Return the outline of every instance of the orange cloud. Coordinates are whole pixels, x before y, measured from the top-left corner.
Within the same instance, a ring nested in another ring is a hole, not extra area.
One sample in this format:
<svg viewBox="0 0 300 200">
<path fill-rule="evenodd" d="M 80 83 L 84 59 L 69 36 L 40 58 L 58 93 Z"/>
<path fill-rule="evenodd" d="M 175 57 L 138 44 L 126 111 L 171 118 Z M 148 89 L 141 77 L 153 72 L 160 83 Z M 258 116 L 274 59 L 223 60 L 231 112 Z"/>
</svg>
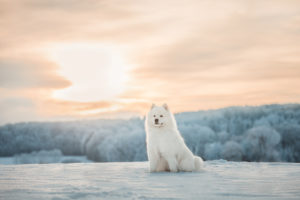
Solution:
<svg viewBox="0 0 300 200">
<path fill-rule="evenodd" d="M 39 59 L 17 58 L 2 58 L 0 61 L 0 87 L 7 88 L 46 88 L 57 89 L 67 87 L 71 84 L 69 81 L 57 74 L 56 70 L 57 66 L 53 63 L 46 60 Z"/>
<path fill-rule="evenodd" d="M 114 1 L 78 1 L 70 3 L 69 1 L 50 1 L 26 0 L 21 2 L 13 1 L 1 1 L 0 14 L 0 56 L 0 109 L 6 109 L 0 121 L 15 121 L 45 119 L 73 119 L 83 117 L 120 117 L 144 114 L 152 102 L 160 103 L 167 102 L 175 112 L 237 105 L 275 103 L 300 102 L 300 93 L 298 89 L 300 85 L 300 41 L 299 28 L 300 18 L 299 9 L 300 5 L 299 1 L 240 1 L 236 0 L 222 1 L 163 1 L 159 2 L 130 0 L 124 4 Z M 68 101 L 53 98 L 52 94 L 55 90 L 68 87 L 72 84 L 65 78 L 58 74 L 59 65 L 46 56 L 46 48 L 51 44 L 83 42 L 118 44 L 126 54 L 126 59 L 133 67 L 128 81 L 124 86 L 122 94 L 111 100 L 90 102 Z M 27 116 L 23 113 L 32 113 Z"/>
</svg>

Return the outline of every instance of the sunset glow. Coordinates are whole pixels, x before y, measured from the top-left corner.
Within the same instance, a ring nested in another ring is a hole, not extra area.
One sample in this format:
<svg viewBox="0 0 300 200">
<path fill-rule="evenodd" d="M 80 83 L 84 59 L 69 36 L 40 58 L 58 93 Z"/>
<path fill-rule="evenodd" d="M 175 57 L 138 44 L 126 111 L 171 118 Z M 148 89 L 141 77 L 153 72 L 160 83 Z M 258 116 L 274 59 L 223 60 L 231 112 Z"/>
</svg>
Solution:
<svg viewBox="0 0 300 200">
<path fill-rule="evenodd" d="M 92 101 L 111 100 L 124 91 L 124 85 L 128 79 L 128 74 L 129 66 L 124 61 L 121 54 L 113 47 L 106 45 L 87 43 L 75 43 L 71 44 L 64 44 L 51 49 L 51 57 L 59 66 L 59 74 L 69 80 L 72 84 L 70 87 L 54 91 L 53 98 L 74 101 L 80 101 L 87 102 Z"/>
<path fill-rule="evenodd" d="M 167 103 L 173 112 L 193 111 L 219 108 L 230 106 L 256 105 L 278 103 L 300 103 L 300 39 L 299 28 L 300 20 L 300 1 L 242 1 L 238 0 L 220 1 L 139 1 L 135 0 L 123 2 L 115 1 L 68 1 L 32 0 L 16 1 L 0 0 L 0 30 L 0 124 L 23 121 L 104 118 L 126 118 L 136 116 L 144 116 L 152 102 L 159 104 Z"/>
</svg>

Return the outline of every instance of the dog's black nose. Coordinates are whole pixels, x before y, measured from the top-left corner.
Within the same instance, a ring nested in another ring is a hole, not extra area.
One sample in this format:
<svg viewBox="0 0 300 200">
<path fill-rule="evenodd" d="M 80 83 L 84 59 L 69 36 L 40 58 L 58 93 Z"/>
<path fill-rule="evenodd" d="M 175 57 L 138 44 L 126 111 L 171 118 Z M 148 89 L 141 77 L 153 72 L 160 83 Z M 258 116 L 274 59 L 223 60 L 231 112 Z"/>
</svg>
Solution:
<svg viewBox="0 0 300 200">
<path fill-rule="evenodd" d="M 159 119 L 155 119 L 155 124 L 158 124 Z"/>
</svg>

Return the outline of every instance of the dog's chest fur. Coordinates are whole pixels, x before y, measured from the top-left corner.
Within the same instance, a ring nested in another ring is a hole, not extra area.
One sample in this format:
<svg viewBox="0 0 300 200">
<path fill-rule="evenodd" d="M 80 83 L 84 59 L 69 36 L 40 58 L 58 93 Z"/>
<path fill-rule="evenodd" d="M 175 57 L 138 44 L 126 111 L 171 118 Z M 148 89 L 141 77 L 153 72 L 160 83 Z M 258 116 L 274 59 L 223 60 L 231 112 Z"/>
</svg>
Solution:
<svg viewBox="0 0 300 200">
<path fill-rule="evenodd" d="M 154 148 L 155 151 L 162 155 L 168 154 L 176 154 L 178 150 L 178 143 L 180 143 L 181 138 L 178 134 L 178 133 L 168 130 L 164 131 L 154 131 L 152 130 L 149 134 L 149 141 L 150 148 Z"/>
</svg>

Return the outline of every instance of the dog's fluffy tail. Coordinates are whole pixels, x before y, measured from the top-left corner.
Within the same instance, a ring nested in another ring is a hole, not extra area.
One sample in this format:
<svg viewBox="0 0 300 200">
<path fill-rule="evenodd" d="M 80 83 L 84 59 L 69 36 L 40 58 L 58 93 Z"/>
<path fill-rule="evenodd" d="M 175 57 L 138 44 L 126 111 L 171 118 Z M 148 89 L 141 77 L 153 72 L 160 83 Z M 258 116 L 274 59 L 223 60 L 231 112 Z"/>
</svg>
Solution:
<svg viewBox="0 0 300 200">
<path fill-rule="evenodd" d="M 201 171 L 203 167 L 203 161 L 201 157 L 195 156 L 194 155 L 195 169 L 197 171 Z"/>
</svg>

